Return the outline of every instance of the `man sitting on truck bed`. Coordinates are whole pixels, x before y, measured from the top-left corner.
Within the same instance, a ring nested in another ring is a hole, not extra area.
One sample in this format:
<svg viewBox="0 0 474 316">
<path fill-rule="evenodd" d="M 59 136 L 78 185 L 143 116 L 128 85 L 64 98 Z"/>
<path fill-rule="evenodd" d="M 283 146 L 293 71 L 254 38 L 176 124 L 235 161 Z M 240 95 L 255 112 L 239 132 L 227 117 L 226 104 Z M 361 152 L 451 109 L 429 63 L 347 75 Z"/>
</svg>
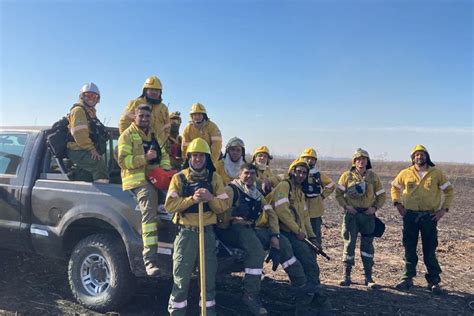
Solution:
<svg viewBox="0 0 474 316">
<path fill-rule="evenodd" d="M 166 169 L 171 169 L 170 165 L 169 156 L 164 145 L 160 146 L 155 135 L 150 128 L 150 123 L 152 110 L 150 106 L 146 104 L 142 104 L 136 108 L 134 121 L 120 136 L 118 142 L 118 163 L 121 168 L 122 186 L 123 190 L 131 190 L 136 198 L 142 215 L 143 258 L 147 274 L 151 276 L 159 275 L 159 269 L 157 264 L 158 232 L 157 233 L 159 220 L 157 210 L 158 204 L 158 193 L 156 187 L 147 181 L 146 174 L 158 167 Z"/>
</svg>

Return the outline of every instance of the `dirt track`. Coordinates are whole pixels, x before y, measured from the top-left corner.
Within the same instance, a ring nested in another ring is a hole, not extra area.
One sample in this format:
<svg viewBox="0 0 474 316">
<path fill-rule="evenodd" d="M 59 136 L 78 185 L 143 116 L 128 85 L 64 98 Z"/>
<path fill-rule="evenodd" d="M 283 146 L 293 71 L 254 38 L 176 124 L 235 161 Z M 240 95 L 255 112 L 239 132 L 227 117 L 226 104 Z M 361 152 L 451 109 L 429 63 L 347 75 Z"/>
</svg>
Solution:
<svg viewBox="0 0 474 316">
<path fill-rule="evenodd" d="M 416 288 L 408 293 L 396 291 L 393 287 L 398 280 L 402 267 L 401 222 L 400 218 L 388 201 L 378 214 L 388 226 L 385 235 L 375 243 L 376 253 L 375 258 L 374 277 L 383 287 L 380 291 L 368 290 L 362 285 L 363 275 L 360 258 L 356 251 L 356 266 L 353 273 L 353 279 L 357 284 L 347 288 L 339 287 L 337 283 L 341 276 L 342 266 L 340 259 L 342 251 L 342 242 L 340 235 L 341 210 L 337 206 L 333 195 L 326 200 L 327 209 L 324 219 L 324 245 L 327 252 L 334 260 L 328 261 L 318 257 L 321 273 L 321 279 L 325 287 L 329 303 L 328 314 L 405 315 L 474 315 L 474 180 L 470 178 L 457 178 L 455 184 L 455 201 L 449 214 L 441 220 L 439 227 L 439 237 L 438 258 L 443 269 L 442 284 L 447 293 L 440 296 L 433 296 L 425 290 L 424 267 L 421 256 L 418 267 L 418 276 L 415 281 Z M 67 282 L 66 263 L 29 254 L 0 250 L 0 315 L 23 315 L 92 314 L 93 312 L 83 308 L 74 301 Z M 170 281 L 157 281 L 142 278 L 139 283 L 139 290 L 130 303 L 117 312 L 121 315 L 166 315 L 166 308 L 171 286 Z M 294 313 L 294 305 L 288 300 L 289 286 L 286 275 L 280 267 L 274 274 L 265 266 L 266 274 L 263 284 L 262 298 L 271 315 L 290 315 Z M 242 309 L 239 300 L 241 292 L 241 273 L 236 273 L 219 279 L 217 299 L 219 314 L 232 315 L 248 315 Z M 196 306 L 190 315 L 197 314 L 197 284 L 192 283 L 190 306 Z M 390 177 L 383 177 L 384 187 L 389 188 Z M 331 175 L 332 179 L 337 180 L 337 175 Z"/>
</svg>

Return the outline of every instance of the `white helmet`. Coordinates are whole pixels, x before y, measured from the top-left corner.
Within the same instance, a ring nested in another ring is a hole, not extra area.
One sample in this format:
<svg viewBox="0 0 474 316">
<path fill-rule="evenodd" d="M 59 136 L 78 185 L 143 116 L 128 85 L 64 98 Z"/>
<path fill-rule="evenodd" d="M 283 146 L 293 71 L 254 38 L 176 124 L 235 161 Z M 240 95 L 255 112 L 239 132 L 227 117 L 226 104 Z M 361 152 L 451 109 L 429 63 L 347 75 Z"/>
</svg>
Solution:
<svg viewBox="0 0 474 316">
<path fill-rule="evenodd" d="M 100 96 L 100 92 L 98 88 L 94 83 L 90 82 L 84 85 L 83 85 L 80 91 L 80 95 L 81 95 L 86 92 L 91 92 L 95 93 Z"/>
</svg>

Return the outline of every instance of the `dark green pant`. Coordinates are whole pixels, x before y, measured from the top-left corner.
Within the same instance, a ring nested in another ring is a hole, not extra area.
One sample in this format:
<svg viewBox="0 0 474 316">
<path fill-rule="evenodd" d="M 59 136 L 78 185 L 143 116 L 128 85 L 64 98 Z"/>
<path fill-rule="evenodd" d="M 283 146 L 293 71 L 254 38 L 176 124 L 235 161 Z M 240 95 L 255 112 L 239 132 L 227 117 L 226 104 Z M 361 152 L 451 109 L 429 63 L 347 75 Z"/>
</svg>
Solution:
<svg viewBox="0 0 474 316">
<path fill-rule="evenodd" d="M 287 273 L 293 286 L 300 286 L 306 284 L 306 277 L 304 273 L 304 270 L 301 264 L 294 255 L 292 247 L 290 243 L 286 237 L 280 234 L 279 247 L 280 245 L 280 263 L 283 267 Z M 270 246 L 271 232 L 267 229 L 263 228 L 256 228 L 255 230 L 256 234 L 265 250 L 269 250 Z"/>
<path fill-rule="evenodd" d="M 431 212 L 416 212 L 408 211 L 403 220 L 403 243 L 405 250 L 405 267 L 403 277 L 403 279 L 411 278 L 416 276 L 416 267 L 418 260 L 417 251 L 418 236 L 421 231 L 422 249 L 424 262 L 428 272 L 424 275 L 427 281 L 434 284 L 438 284 L 441 280 L 439 275 L 442 272 L 436 257 L 436 249 L 438 244 L 437 233 L 437 222 L 432 220 Z"/>
<path fill-rule="evenodd" d="M 316 238 L 316 240 L 322 247 L 322 236 L 321 231 L 322 221 L 322 217 L 316 217 L 310 219 L 312 228 Z"/>
<path fill-rule="evenodd" d="M 375 226 L 374 215 L 367 215 L 363 213 L 350 214 L 347 211 L 343 218 L 342 235 L 344 241 L 343 262 L 349 265 L 354 265 L 355 257 L 355 250 L 357 238 L 359 233 L 364 234 L 369 234 L 373 233 Z M 367 237 L 361 236 L 360 250 L 361 257 L 365 271 L 371 272 L 374 260 L 374 254 L 373 237 Z"/>
<path fill-rule="evenodd" d="M 317 263 L 317 259 L 316 254 L 305 242 L 297 239 L 295 234 L 287 232 L 281 232 L 287 238 L 291 245 L 295 256 L 303 267 L 306 277 L 307 281 L 311 282 L 315 284 L 320 284 L 320 272 L 319 267 Z"/>
<path fill-rule="evenodd" d="M 258 295 L 261 287 L 261 279 L 263 264 L 265 253 L 262 245 L 253 228 L 247 225 L 233 224 L 227 229 L 217 229 L 218 238 L 226 245 L 244 250 L 245 254 L 244 261 L 245 275 L 243 280 L 244 292 L 250 295 Z"/>
<path fill-rule="evenodd" d="M 188 293 L 191 276 L 199 259 L 199 239 L 197 231 L 188 229 L 180 229 L 180 230 L 174 241 L 173 266 L 173 286 L 169 301 L 168 312 L 173 316 L 178 315 L 182 316 L 186 315 Z M 216 315 L 215 308 L 215 277 L 217 269 L 216 246 L 216 242 L 214 232 L 212 226 L 205 226 L 205 267 L 206 297 L 207 315 Z M 195 306 L 193 310 L 198 309 Z"/>
<path fill-rule="evenodd" d="M 160 221 L 158 215 L 158 197 L 157 190 L 152 184 L 147 184 L 147 185 L 133 189 L 132 191 L 138 203 L 141 212 L 142 224 L 143 256 L 144 264 L 147 265 L 150 261 L 158 265 L 157 261 L 158 239 L 158 225 Z"/>
<path fill-rule="evenodd" d="M 68 149 L 67 154 L 70 160 L 76 165 L 76 169 L 72 170 L 71 176 L 71 180 L 78 181 L 95 181 L 101 179 L 109 179 L 107 167 L 103 156 L 101 160 L 96 160 L 92 159 L 90 151 L 84 150 L 74 150 Z"/>
</svg>

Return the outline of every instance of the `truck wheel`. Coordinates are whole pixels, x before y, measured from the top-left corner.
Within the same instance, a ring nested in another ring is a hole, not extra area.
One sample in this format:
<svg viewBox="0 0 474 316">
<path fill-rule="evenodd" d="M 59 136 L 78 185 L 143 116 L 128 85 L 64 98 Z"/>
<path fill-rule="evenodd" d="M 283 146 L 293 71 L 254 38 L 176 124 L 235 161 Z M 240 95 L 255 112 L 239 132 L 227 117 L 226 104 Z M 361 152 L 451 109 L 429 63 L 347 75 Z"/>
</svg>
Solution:
<svg viewBox="0 0 474 316">
<path fill-rule="evenodd" d="M 68 269 L 68 274 L 70 286 L 73 294 L 79 303 L 88 308 L 100 312 L 105 312 L 113 310 L 127 302 L 134 293 L 136 281 L 130 270 L 127 253 L 120 239 L 111 235 L 103 234 L 94 234 L 83 239 L 76 245 L 70 257 Z"/>
</svg>

